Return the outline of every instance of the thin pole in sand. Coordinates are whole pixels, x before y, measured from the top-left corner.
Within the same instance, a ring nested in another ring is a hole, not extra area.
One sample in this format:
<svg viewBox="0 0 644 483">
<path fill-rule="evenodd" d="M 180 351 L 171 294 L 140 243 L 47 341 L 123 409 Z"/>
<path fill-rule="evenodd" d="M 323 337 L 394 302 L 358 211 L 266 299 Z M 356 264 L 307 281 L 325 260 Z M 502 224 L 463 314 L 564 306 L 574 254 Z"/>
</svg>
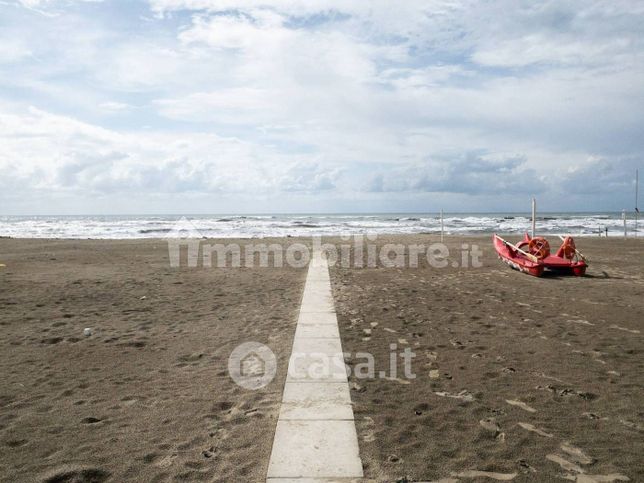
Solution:
<svg viewBox="0 0 644 483">
<path fill-rule="evenodd" d="M 626 211 L 625 208 L 622 212 L 622 216 L 624 229 L 624 236 L 626 239 L 627 235 L 627 220 Z"/>
<path fill-rule="evenodd" d="M 638 183 L 639 181 L 638 176 L 639 170 L 636 169 L 636 173 L 635 194 L 635 235 L 637 238 L 638 226 L 638 216 L 639 212 L 638 205 Z"/>
<path fill-rule="evenodd" d="M 441 209 L 440 213 L 440 217 L 441 235 L 441 243 L 443 243 L 444 237 L 444 215 L 443 210 Z"/>
<path fill-rule="evenodd" d="M 533 196 L 532 201 L 532 224 L 531 235 L 533 239 L 535 237 L 536 225 L 536 200 Z"/>
</svg>

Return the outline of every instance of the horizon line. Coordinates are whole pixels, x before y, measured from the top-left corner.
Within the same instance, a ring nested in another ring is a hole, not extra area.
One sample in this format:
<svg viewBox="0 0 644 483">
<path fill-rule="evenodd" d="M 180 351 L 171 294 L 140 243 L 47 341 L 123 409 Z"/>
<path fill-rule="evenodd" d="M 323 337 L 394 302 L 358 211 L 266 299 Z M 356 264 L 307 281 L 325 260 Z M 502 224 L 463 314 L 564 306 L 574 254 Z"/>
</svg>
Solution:
<svg viewBox="0 0 644 483">
<path fill-rule="evenodd" d="M 387 211 L 357 212 L 239 212 L 235 213 L 231 212 L 193 213 L 164 213 L 160 212 L 140 213 L 78 213 L 74 214 L 50 213 L 0 214 L 0 217 L 75 217 L 84 216 L 88 217 L 95 216 L 181 216 L 185 217 L 196 216 L 305 216 L 353 215 L 355 216 L 366 215 L 440 215 L 441 211 Z M 578 210 L 562 211 L 542 210 L 537 212 L 537 215 L 542 214 L 620 214 L 624 212 L 629 213 L 635 213 L 635 210 L 624 210 Z M 530 210 L 518 211 L 500 211 L 496 210 L 490 211 L 451 211 L 443 210 L 443 214 L 470 214 L 474 215 L 495 214 L 526 214 L 531 215 Z"/>
</svg>

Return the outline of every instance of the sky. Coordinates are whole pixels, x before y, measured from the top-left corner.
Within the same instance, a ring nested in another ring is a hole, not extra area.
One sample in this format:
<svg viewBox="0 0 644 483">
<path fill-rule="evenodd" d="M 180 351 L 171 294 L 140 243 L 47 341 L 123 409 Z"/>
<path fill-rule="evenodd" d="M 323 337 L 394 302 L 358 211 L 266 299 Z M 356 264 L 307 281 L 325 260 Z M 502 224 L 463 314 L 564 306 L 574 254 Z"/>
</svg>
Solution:
<svg viewBox="0 0 644 483">
<path fill-rule="evenodd" d="M 275 213 L 354 212 L 529 211 L 531 195 L 543 211 L 608 211 L 634 208 L 634 172 L 644 164 L 644 1 L 557 1 L 373 0 L 0 0 L 0 214 Z"/>
</svg>

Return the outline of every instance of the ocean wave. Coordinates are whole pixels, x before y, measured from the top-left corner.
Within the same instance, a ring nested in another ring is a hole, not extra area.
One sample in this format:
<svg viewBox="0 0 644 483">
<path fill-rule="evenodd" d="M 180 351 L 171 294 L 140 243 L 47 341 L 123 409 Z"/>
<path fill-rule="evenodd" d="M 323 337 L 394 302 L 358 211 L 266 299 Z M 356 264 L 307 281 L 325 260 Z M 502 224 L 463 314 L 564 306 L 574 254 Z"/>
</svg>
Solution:
<svg viewBox="0 0 644 483">
<path fill-rule="evenodd" d="M 439 233 L 441 228 L 439 214 L 419 214 L 300 215 L 201 215 L 188 218 L 193 226 L 201 235 L 216 238 L 243 238 L 301 236 L 325 236 L 359 234 L 406 234 Z M 102 238 L 106 239 L 131 238 L 160 238 L 171 235 L 182 216 L 146 216 L 0 216 L 0 236 L 18 238 Z M 609 229 L 609 234 L 622 235 L 624 226 L 620 213 L 548 213 L 540 216 L 537 221 L 537 232 L 543 234 L 596 235 L 599 230 Z M 519 235 L 531 229 L 530 215 L 503 213 L 477 214 L 452 214 L 444 214 L 443 224 L 446 234 L 481 234 L 497 232 Z M 630 217 L 627 222 L 628 233 L 633 233 L 634 222 Z M 640 224 L 640 232 L 644 231 L 644 226 Z"/>
<path fill-rule="evenodd" d="M 158 229 L 140 229 L 138 232 L 142 234 L 163 233 L 167 233 L 171 232 L 174 228 L 162 228 Z M 110 228 L 106 229 L 109 230 L 109 229 Z"/>
</svg>

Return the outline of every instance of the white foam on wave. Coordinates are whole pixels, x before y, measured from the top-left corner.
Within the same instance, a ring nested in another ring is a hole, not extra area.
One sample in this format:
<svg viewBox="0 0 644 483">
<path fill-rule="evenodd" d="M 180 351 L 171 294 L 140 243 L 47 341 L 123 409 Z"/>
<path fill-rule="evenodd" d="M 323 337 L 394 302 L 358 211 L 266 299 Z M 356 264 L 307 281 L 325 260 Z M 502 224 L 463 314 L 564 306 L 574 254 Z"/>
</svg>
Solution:
<svg viewBox="0 0 644 483">
<path fill-rule="evenodd" d="M 392 214 L 340 215 L 325 214 L 321 215 L 236 215 L 186 216 L 203 236 L 211 238 L 293 237 L 348 235 L 362 233 L 387 234 L 440 233 L 440 220 L 437 214 Z M 19 238 L 129 239 L 146 238 L 163 238 L 170 235 L 181 216 L 145 216 L 0 216 L 0 236 Z M 574 214 L 543 214 L 537 222 L 537 231 L 542 234 L 596 235 L 600 229 L 608 228 L 610 234 L 617 236 L 623 234 L 623 223 L 620 213 Z M 445 234 L 521 233 L 530 230 L 530 218 L 524 215 L 496 214 L 445 214 L 444 219 Z M 634 228 L 634 220 L 628 220 L 628 230 L 632 235 Z"/>
</svg>

